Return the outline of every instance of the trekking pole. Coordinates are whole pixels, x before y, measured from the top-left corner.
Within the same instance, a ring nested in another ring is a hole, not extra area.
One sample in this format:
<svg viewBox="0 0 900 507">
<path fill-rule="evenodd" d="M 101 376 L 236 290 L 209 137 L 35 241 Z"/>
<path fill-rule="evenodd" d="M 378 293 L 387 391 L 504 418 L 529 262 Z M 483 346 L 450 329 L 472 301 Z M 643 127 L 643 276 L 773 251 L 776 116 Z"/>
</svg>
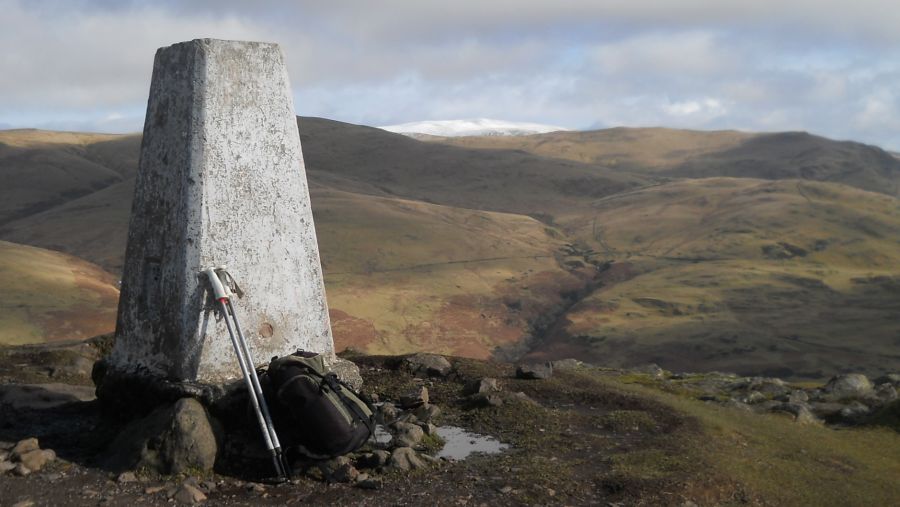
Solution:
<svg viewBox="0 0 900 507">
<path fill-rule="evenodd" d="M 265 444 L 273 460 L 277 476 L 281 480 L 286 480 L 288 472 L 278 439 L 255 371 L 255 366 L 245 344 L 235 334 L 228 316 L 234 319 L 235 328 L 240 328 L 230 301 L 230 292 L 223 284 L 215 268 L 210 267 L 202 271 L 208 277 L 215 298 L 219 305 L 247 388 L 251 404 L 253 408 L 259 425 L 262 431 Z"/>
<path fill-rule="evenodd" d="M 290 474 L 290 468 L 284 455 L 267 405 L 257 373 L 252 353 L 238 320 L 231 298 L 229 296 L 227 303 L 237 332 L 238 342 L 241 347 L 254 389 L 259 400 L 262 414 L 272 441 L 275 454 L 274 458 L 277 462 L 276 469 L 280 469 L 285 477 Z M 236 282 L 231 274 L 224 267 L 220 267 L 215 270 L 220 279 L 224 276 L 226 280 L 224 285 L 226 292 L 231 293 L 228 281 L 237 286 Z M 242 293 L 238 290 L 239 298 Z"/>
</svg>

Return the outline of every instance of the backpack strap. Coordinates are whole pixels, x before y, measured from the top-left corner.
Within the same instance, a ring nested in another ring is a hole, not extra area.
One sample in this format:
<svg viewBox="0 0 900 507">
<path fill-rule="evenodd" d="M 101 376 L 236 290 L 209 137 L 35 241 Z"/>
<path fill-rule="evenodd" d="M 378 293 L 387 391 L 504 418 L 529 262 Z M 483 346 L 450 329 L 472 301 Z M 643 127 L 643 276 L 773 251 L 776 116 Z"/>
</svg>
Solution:
<svg viewBox="0 0 900 507">
<path fill-rule="evenodd" d="M 374 434 L 375 428 L 371 417 L 365 414 L 357 403 L 347 397 L 342 388 L 346 386 L 332 371 L 323 377 L 323 385 L 328 385 L 344 404 L 347 407 L 353 412 L 355 416 L 365 424 L 371 434 Z"/>
</svg>

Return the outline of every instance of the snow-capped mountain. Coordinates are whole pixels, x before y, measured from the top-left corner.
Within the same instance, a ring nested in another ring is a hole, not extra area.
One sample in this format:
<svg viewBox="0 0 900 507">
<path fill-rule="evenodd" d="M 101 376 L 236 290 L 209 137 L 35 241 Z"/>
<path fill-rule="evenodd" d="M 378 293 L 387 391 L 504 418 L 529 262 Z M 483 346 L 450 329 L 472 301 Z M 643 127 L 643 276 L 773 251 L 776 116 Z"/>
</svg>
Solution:
<svg viewBox="0 0 900 507">
<path fill-rule="evenodd" d="M 535 134 L 555 131 L 568 130 L 562 127 L 542 124 L 522 122 L 515 122 L 482 118 L 479 119 L 443 120 L 414 122 L 378 127 L 391 132 L 413 136 L 420 134 L 449 137 L 468 136 L 514 136 Z"/>
</svg>

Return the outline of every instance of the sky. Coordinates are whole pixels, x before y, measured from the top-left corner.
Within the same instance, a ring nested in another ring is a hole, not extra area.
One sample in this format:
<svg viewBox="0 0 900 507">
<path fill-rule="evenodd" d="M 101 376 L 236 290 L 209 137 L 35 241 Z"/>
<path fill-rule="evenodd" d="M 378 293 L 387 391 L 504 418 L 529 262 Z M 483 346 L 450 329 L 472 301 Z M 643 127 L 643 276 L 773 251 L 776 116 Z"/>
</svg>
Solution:
<svg viewBox="0 0 900 507">
<path fill-rule="evenodd" d="M 135 132 L 142 129 L 155 49 L 185 40 L 213 38 L 278 42 L 284 51 L 292 83 L 297 113 L 368 125 L 384 125 L 424 120 L 485 118 L 543 123 L 577 129 L 642 126 L 759 131 L 803 130 L 837 139 L 851 139 L 900 151 L 900 2 L 885 0 L 560 0 L 548 1 L 504 0 L 404 1 L 388 0 L 274 1 L 0 0 L 0 128 L 30 127 L 76 131 Z"/>
</svg>

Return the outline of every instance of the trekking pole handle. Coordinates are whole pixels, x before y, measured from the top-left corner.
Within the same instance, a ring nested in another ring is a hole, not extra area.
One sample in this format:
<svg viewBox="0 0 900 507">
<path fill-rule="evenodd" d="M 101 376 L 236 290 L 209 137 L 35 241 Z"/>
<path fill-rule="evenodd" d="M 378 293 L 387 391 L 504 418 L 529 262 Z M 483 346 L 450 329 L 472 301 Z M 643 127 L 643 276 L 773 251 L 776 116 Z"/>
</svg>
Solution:
<svg viewBox="0 0 900 507">
<path fill-rule="evenodd" d="M 222 282 L 215 268 L 210 267 L 203 270 L 202 273 L 208 277 L 214 296 L 217 301 L 229 300 L 229 293 Z"/>
</svg>

